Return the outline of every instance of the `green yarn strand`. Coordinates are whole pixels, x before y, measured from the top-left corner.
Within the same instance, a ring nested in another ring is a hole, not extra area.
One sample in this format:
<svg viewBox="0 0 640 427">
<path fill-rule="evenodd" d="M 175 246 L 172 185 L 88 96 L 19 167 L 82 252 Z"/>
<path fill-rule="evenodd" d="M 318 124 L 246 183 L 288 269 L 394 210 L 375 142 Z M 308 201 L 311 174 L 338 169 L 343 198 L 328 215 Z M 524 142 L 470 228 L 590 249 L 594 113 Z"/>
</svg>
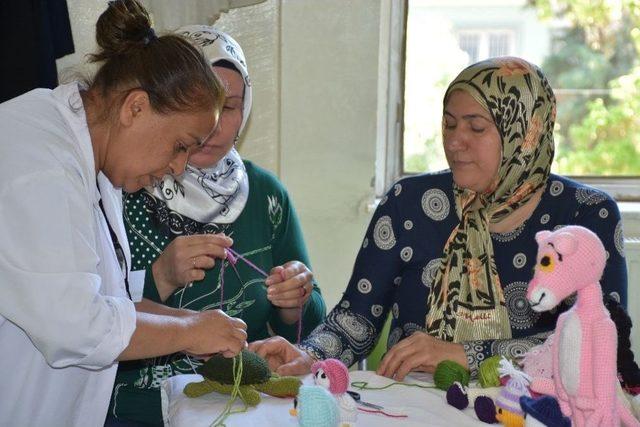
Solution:
<svg viewBox="0 0 640 427">
<path fill-rule="evenodd" d="M 243 413 L 247 411 L 248 407 L 245 403 L 243 409 L 232 410 L 232 407 L 240 393 L 240 385 L 242 377 L 243 367 L 243 362 L 242 353 L 240 353 L 233 358 L 233 366 L 234 382 L 231 397 L 220 415 L 211 423 L 210 427 L 225 427 L 224 421 L 232 414 Z"/>
</svg>

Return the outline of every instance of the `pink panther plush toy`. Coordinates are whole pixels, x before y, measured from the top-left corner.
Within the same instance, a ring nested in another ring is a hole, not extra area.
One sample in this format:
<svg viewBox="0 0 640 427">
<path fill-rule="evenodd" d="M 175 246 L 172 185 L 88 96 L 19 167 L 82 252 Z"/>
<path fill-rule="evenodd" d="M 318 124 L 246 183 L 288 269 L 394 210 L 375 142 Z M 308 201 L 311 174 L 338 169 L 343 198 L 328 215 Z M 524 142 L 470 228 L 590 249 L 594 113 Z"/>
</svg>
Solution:
<svg viewBox="0 0 640 427">
<path fill-rule="evenodd" d="M 617 397 L 616 390 L 618 380 L 616 363 L 617 349 L 617 335 L 616 328 L 603 303 L 602 292 L 599 282 L 606 264 L 606 252 L 597 235 L 582 226 L 567 226 L 553 232 L 547 231 L 538 232 L 535 238 L 539 246 L 534 276 L 528 287 L 527 297 L 534 311 L 541 312 L 551 310 L 572 293 L 577 292 L 577 299 L 572 308 L 559 316 L 551 348 L 553 378 L 534 378 L 529 387 L 538 393 L 551 395 L 556 397 L 564 414 L 571 418 L 573 426 L 619 426 L 621 422 L 628 426 L 640 426 L 638 422 Z"/>
</svg>

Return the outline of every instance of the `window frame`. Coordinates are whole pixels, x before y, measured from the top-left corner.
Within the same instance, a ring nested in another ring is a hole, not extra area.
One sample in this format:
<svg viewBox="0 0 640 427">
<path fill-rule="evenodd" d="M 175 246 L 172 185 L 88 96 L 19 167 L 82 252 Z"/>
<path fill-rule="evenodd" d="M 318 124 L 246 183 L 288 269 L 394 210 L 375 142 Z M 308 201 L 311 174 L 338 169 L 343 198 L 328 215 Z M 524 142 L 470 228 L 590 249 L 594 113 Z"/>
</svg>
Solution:
<svg viewBox="0 0 640 427">
<path fill-rule="evenodd" d="M 396 180 L 415 174 L 404 172 L 404 85 L 408 7 L 408 0 L 383 0 L 381 4 L 380 27 L 378 101 L 377 116 L 376 169 L 374 189 L 376 197 L 382 197 Z M 640 202 L 640 176 L 617 176 L 613 177 L 595 176 L 568 176 L 569 178 L 605 191 L 618 201 L 631 202 Z"/>
</svg>

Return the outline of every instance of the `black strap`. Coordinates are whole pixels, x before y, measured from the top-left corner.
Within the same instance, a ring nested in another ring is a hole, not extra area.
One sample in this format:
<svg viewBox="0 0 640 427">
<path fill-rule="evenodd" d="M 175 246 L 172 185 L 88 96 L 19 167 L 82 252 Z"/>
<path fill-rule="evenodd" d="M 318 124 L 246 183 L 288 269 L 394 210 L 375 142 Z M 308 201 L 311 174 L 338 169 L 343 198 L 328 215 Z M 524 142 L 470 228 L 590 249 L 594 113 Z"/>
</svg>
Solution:
<svg viewBox="0 0 640 427">
<path fill-rule="evenodd" d="M 99 200 L 99 205 L 105 218 L 113 244 L 117 259 L 124 274 L 125 286 L 127 294 L 132 300 L 129 288 L 128 275 L 128 271 L 129 271 L 124 251 L 118 240 L 117 236 L 112 227 L 107 216 L 104 208 L 102 203 L 102 199 Z"/>
</svg>

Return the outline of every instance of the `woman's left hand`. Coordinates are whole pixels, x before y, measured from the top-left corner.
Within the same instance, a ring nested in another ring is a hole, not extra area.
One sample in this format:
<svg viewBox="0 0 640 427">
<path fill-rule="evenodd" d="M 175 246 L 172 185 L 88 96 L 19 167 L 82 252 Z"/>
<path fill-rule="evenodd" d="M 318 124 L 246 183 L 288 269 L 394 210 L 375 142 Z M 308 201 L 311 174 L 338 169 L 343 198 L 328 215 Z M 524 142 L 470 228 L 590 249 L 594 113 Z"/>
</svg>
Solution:
<svg viewBox="0 0 640 427">
<path fill-rule="evenodd" d="M 311 295 L 313 286 L 312 283 L 313 275 L 306 265 L 298 261 L 290 261 L 283 265 L 272 268 L 269 275 L 264 282 L 267 286 L 267 299 L 275 306 L 281 308 L 295 308 L 304 305 Z"/>
<path fill-rule="evenodd" d="M 379 375 L 395 379 L 397 381 L 403 381 L 406 375 L 412 371 L 417 371 L 433 373 L 437 365 L 444 360 L 451 360 L 460 364 L 464 367 L 468 369 L 466 355 L 462 344 L 453 343 L 440 340 L 423 332 L 418 331 L 409 337 L 400 341 L 387 352 L 383 358 L 376 372 Z"/>
</svg>

